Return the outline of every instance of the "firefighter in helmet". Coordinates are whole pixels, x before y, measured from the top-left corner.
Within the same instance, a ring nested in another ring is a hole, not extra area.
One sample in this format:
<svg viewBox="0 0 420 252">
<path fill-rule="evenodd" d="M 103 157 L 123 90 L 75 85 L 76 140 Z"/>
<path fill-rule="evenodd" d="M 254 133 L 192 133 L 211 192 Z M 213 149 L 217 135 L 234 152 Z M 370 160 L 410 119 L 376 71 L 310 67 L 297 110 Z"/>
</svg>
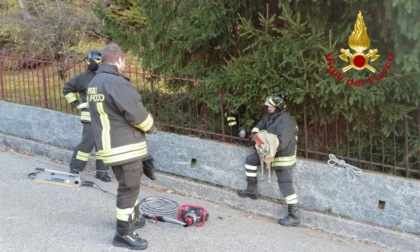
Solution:
<svg viewBox="0 0 420 252">
<path fill-rule="evenodd" d="M 297 123 L 288 112 L 284 96 L 280 94 L 274 94 L 266 99 L 265 104 L 268 113 L 261 119 L 251 131 L 250 138 L 254 147 L 255 143 L 254 138 L 258 132 L 265 130 L 269 133 L 276 135 L 279 142 L 273 162 L 271 164 L 271 169 L 275 170 L 277 176 L 278 184 L 280 191 L 284 197 L 288 206 L 288 215 L 279 220 L 279 224 L 286 226 L 297 226 L 300 222 L 300 216 L 297 204 L 298 200 L 297 195 L 293 187 L 292 174 L 293 169 L 296 165 L 297 136 L 298 130 Z M 258 199 L 257 181 L 257 168 L 260 163 L 260 157 L 256 150 L 255 152 L 247 156 L 245 161 L 245 165 L 247 181 L 247 188 L 244 190 L 238 190 L 239 197 L 248 197 L 252 199 Z"/>
<path fill-rule="evenodd" d="M 246 109 L 246 105 L 243 105 L 243 104 L 236 108 L 231 104 L 228 109 L 225 113 L 226 120 L 229 127 L 229 131 L 230 135 L 234 136 L 238 136 L 244 138 L 246 137 L 246 131 L 244 128 L 244 124 L 241 119 L 243 119 Z"/>
<path fill-rule="evenodd" d="M 86 97 L 87 95 L 87 88 L 89 83 L 96 74 L 96 72 L 101 61 L 101 53 L 97 51 L 89 51 L 86 60 L 86 71 L 77 75 L 65 83 L 62 92 L 67 102 L 74 108 L 80 110 L 81 114 L 81 122 L 83 126 L 81 142 L 77 146 L 74 151 L 70 164 L 70 173 L 78 173 L 83 171 L 90 157 L 91 152 L 95 146 L 94 136 L 92 131 L 90 114 Z M 95 177 L 105 182 L 111 181 L 111 177 L 108 175 L 107 168 L 96 152 L 95 156 L 96 160 L 96 173 Z M 77 94 L 80 96 L 81 101 L 78 99 Z"/>
</svg>

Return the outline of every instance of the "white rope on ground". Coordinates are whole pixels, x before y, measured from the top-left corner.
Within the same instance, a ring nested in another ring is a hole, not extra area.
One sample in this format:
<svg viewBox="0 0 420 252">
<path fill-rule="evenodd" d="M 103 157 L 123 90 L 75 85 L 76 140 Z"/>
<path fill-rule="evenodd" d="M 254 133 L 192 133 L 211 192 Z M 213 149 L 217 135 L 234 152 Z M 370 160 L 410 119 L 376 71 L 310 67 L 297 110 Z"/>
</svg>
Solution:
<svg viewBox="0 0 420 252">
<path fill-rule="evenodd" d="M 331 155 L 330 153 L 328 162 L 327 162 L 329 166 L 333 166 L 336 165 L 343 168 L 346 168 L 347 174 L 348 179 L 351 181 L 355 181 L 356 177 L 357 176 L 361 176 L 362 174 L 362 170 L 359 168 L 346 163 L 345 161 L 341 159 L 337 159 L 332 153 Z"/>
</svg>

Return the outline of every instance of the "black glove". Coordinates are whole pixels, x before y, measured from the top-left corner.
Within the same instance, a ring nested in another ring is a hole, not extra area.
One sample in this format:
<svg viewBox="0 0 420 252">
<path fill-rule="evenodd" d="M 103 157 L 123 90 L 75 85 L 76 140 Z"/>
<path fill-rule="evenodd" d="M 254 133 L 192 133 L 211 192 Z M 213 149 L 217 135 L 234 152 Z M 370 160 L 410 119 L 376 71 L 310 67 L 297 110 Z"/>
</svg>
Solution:
<svg viewBox="0 0 420 252">
<path fill-rule="evenodd" d="M 152 157 L 151 159 L 143 160 L 143 172 L 146 176 L 147 177 L 152 180 L 156 180 L 155 172 L 156 170 L 154 166 L 154 160 Z"/>
</svg>

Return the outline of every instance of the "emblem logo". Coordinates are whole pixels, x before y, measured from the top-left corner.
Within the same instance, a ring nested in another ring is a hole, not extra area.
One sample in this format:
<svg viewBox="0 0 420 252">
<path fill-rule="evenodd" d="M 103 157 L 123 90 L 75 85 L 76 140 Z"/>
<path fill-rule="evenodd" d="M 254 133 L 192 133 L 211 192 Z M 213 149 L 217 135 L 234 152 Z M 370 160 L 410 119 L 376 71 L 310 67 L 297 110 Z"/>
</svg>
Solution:
<svg viewBox="0 0 420 252">
<path fill-rule="evenodd" d="M 357 79 L 345 76 L 344 72 L 353 69 L 360 71 L 366 68 L 375 74 L 376 69 L 368 63 L 378 59 L 380 55 L 377 54 L 378 50 L 376 49 L 369 49 L 367 55 L 363 52 L 370 47 L 370 40 L 367 33 L 367 29 L 363 20 L 363 17 L 360 11 L 359 12 L 354 27 L 353 31 L 350 36 L 348 42 L 349 47 L 355 52 L 353 53 L 348 49 L 341 49 L 340 59 L 350 64 L 346 66 L 341 71 L 335 67 L 334 63 L 335 63 L 333 52 L 330 52 L 324 56 L 327 64 L 327 71 L 330 75 L 335 77 L 340 82 L 344 81 L 347 85 L 354 86 L 359 86 L 372 85 L 376 82 L 377 83 L 387 75 L 392 66 L 392 62 L 394 58 L 394 54 L 391 52 L 388 53 L 386 63 L 382 70 L 375 75 L 371 75 L 366 78 Z"/>
<path fill-rule="evenodd" d="M 367 28 L 363 20 L 363 17 L 360 11 L 359 11 L 354 27 L 353 31 L 350 36 L 348 42 L 349 47 L 356 52 L 352 54 L 349 49 L 341 49 L 342 54 L 338 57 L 344 61 L 348 62 L 351 64 L 341 69 L 345 72 L 351 69 L 362 70 L 366 68 L 375 74 L 376 69 L 369 65 L 369 60 L 372 62 L 376 60 L 379 56 L 377 53 L 379 51 L 376 49 L 370 49 L 368 53 L 364 54 L 363 52 L 370 47 L 370 41 L 369 37 L 367 33 Z"/>
</svg>

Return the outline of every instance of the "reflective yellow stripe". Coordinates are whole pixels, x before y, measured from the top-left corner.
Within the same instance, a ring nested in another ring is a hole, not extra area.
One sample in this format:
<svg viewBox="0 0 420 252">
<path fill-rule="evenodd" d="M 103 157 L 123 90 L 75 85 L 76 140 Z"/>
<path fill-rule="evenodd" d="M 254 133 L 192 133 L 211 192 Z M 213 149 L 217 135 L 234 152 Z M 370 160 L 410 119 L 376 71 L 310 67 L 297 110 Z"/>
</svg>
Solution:
<svg viewBox="0 0 420 252">
<path fill-rule="evenodd" d="M 276 107 L 276 103 L 272 100 L 272 97 L 270 97 L 269 100 L 270 105 Z"/>
<path fill-rule="evenodd" d="M 281 167 L 291 166 L 292 165 L 296 163 L 296 160 L 292 161 L 286 162 L 272 162 L 272 166 Z"/>
<path fill-rule="evenodd" d="M 296 155 L 292 155 L 294 156 L 284 157 L 276 157 L 275 156 L 274 161 L 284 162 L 296 160 Z"/>
<path fill-rule="evenodd" d="M 228 125 L 231 126 L 237 125 L 236 118 L 234 117 L 227 117 Z"/>
<path fill-rule="evenodd" d="M 107 114 L 103 108 L 103 104 L 102 102 L 98 102 L 96 103 L 98 112 L 100 116 L 100 119 L 102 127 L 102 147 L 104 150 L 108 150 L 111 149 L 110 127 L 110 124 L 109 119 Z"/>
<path fill-rule="evenodd" d="M 142 149 L 147 148 L 147 146 L 146 142 L 139 142 L 141 143 L 137 143 L 123 146 L 110 149 L 106 150 L 100 150 L 99 153 L 102 157 L 110 156 L 115 155 L 122 153 L 138 150 Z"/>
<path fill-rule="evenodd" d="M 74 93 L 69 93 L 65 95 L 65 99 L 66 99 L 68 103 L 71 103 L 77 100 L 76 94 Z"/>
<path fill-rule="evenodd" d="M 257 177 L 257 172 L 246 172 L 246 176 L 249 177 Z"/>
<path fill-rule="evenodd" d="M 86 153 L 79 151 L 78 150 L 76 157 L 76 159 L 83 161 L 88 161 L 90 157 L 90 153 Z"/>
<path fill-rule="evenodd" d="M 245 164 L 246 172 L 246 176 L 249 177 L 257 177 L 257 168 L 259 167 Z"/>
<path fill-rule="evenodd" d="M 285 197 L 286 204 L 297 204 L 298 200 L 297 202 L 297 196 L 296 194 L 292 194 L 292 195 Z"/>
<path fill-rule="evenodd" d="M 116 217 L 118 220 L 125 221 L 129 221 L 130 217 L 132 218 L 130 219 L 134 219 L 134 207 L 132 208 L 128 208 L 124 209 L 116 208 Z"/>
<path fill-rule="evenodd" d="M 119 147 L 107 150 L 101 150 L 100 149 L 99 154 L 104 163 L 112 163 L 126 160 L 142 156 L 147 155 L 147 146 L 146 142 L 140 142 L 142 143 L 138 143 Z"/>
<path fill-rule="evenodd" d="M 112 156 L 105 156 L 107 157 L 101 156 L 101 159 L 105 164 L 114 163 L 127 160 L 130 159 L 142 156 L 146 156 L 148 152 L 147 153 L 147 149 L 142 149 L 144 150 L 140 150 L 129 152 L 130 153 L 119 154 Z"/>
<path fill-rule="evenodd" d="M 275 157 L 272 163 L 272 166 L 290 166 L 296 163 L 296 155 L 292 155 L 294 156 L 286 157 Z"/>
<path fill-rule="evenodd" d="M 152 117 L 149 113 L 147 117 L 147 118 L 141 123 L 133 126 L 135 127 L 145 132 L 146 132 L 152 128 L 153 124 L 153 122 L 154 122 Z"/>
<path fill-rule="evenodd" d="M 87 121 L 91 121 L 91 119 L 89 111 L 82 111 L 81 114 L 81 120 Z"/>
<path fill-rule="evenodd" d="M 249 170 L 255 170 L 256 171 L 257 170 L 257 166 L 253 166 L 245 164 L 245 168 Z"/>
</svg>

